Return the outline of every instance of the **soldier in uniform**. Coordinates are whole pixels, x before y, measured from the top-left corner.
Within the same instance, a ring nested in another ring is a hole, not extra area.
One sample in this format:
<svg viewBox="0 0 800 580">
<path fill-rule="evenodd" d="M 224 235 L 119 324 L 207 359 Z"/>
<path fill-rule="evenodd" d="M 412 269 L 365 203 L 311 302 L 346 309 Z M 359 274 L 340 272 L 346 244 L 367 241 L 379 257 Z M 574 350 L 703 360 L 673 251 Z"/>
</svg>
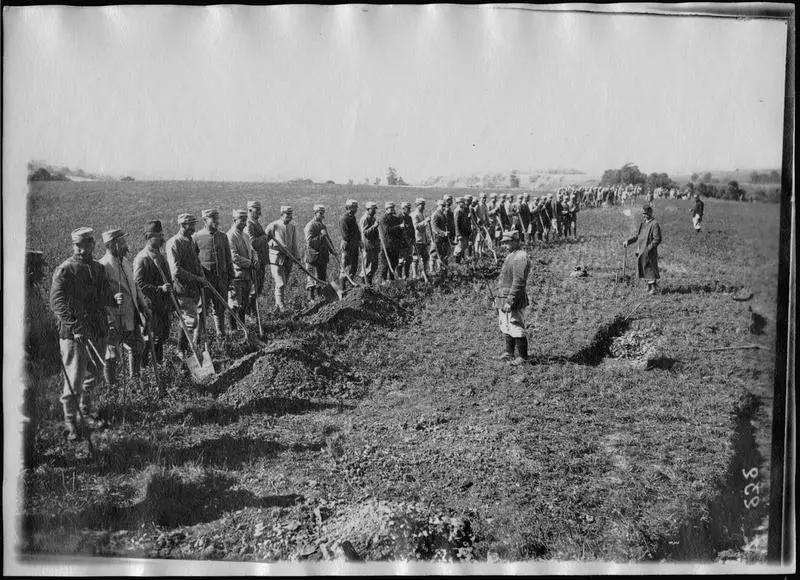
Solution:
<svg viewBox="0 0 800 580">
<path fill-rule="evenodd" d="M 526 193 L 518 197 L 519 201 L 519 215 L 522 226 L 521 238 L 520 238 L 523 243 L 530 244 L 532 238 L 531 233 L 531 216 L 529 204 L 530 194 Z"/>
<path fill-rule="evenodd" d="M 122 302 L 107 306 L 109 326 L 105 355 L 104 378 L 109 385 L 116 385 L 116 360 L 122 357 L 122 347 L 128 351 L 128 369 L 130 377 L 138 377 L 140 373 L 142 355 L 145 346 L 142 333 L 143 328 L 150 313 L 144 297 L 135 282 L 131 264 L 124 259 L 128 253 L 126 233 L 119 229 L 112 229 L 102 234 L 106 252 L 98 262 L 104 267 L 107 281 L 111 287 L 118 295 L 122 295 Z"/>
<path fill-rule="evenodd" d="M 654 294 L 658 291 L 657 282 L 660 277 L 657 248 L 662 239 L 660 226 L 653 216 L 653 208 L 649 205 L 644 205 L 642 212 L 642 219 L 637 234 L 623 242 L 624 247 L 637 242 L 636 252 L 638 275 L 648 283 L 648 294 Z"/>
<path fill-rule="evenodd" d="M 92 412 L 91 393 L 100 377 L 101 360 L 93 360 L 97 357 L 87 344 L 90 340 L 101 356 L 105 348 L 108 327 L 106 307 L 122 304 L 123 298 L 119 292 L 115 295 L 106 278 L 105 268 L 92 257 L 95 245 L 94 231 L 90 228 L 82 227 L 72 231 L 73 255 L 57 267 L 53 276 L 50 298 L 51 306 L 58 322 L 60 352 L 66 375 L 61 399 L 68 440 L 75 440 L 81 437 L 84 429 L 99 426 L 98 418 Z M 79 425 L 76 419 L 79 406 L 84 425 Z"/>
<path fill-rule="evenodd" d="M 437 209 L 431 217 L 431 228 L 433 233 L 436 252 L 438 256 L 441 270 L 447 268 L 450 252 L 450 246 L 447 228 L 447 215 L 444 201 L 439 200 Z"/>
<path fill-rule="evenodd" d="M 417 198 L 415 201 L 416 208 L 415 212 L 411 214 L 413 225 L 415 250 L 418 260 L 419 258 L 421 271 L 427 273 L 429 269 L 428 263 L 430 259 L 429 246 L 431 241 L 429 235 L 429 230 L 430 218 L 425 217 L 424 212 L 426 203 L 423 198 Z"/>
<path fill-rule="evenodd" d="M 361 233 L 356 216 L 358 209 L 358 202 L 353 199 L 348 199 L 345 204 L 345 212 L 340 221 L 341 238 L 342 238 L 340 247 L 342 256 L 341 263 L 340 282 L 342 289 L 346 289 L 346 281 L 354 279 L 357 274 L 359 263 L 360 253 L 360 249 L 362 245 Z"/>
<path fill-rule="evenodd" d="M 274 283 L 274 292 L 276 307 L 280 312 L 286 309 L 284 300 L 285 296 L 285 287 L 289 279 L 293 263 L 285 254 L 279 243 L 296 259 L 300 259 L 297 236 L 295 225 L 292 221 L 293 217 L 293 209 L 289 206 L 280 206 L 281 217 L 268 225 L 265 231 L 268 238 L 270 270 Z"/>
<path fill-rule="evenodd" d="M 157 363 L 163 362 L 163 350 L 170 333 L 170 323 L 169 316 L 173 306 L 169 294 L 173 291 L 172 280 L 169 266 L 165 257 L 160 251 L 165 241 L 161 222 L 157 220 L 147 221 L 144 234 L 146 241 L 145 246 L 135 257 L 133 263 L 133 271 L 135 282 L 147 302 L 151 313 L 149 323 L 154 342 L 153 348 Z M 143 353 L 143 365 L 147 364 L 149 350 L 145 349 Z"/>
<path fill-rule="evenodd" d="M 691 210 L 692 216 L 693 226 L 696 232 L 700 232 L 702 227 L 701 223 L 703 218 L 704 208 L 704 204 L 700 198 L 700 194 L 695 194 L 694 197 L 695 203 Z"/>
<path fill-rule="evenodd" d="M 487 205 L 487 197 L 486 193 L 481 193 L 475 207 L 475 224 L 477 228 L 474 247 L 476 256 L 481 257 L 487 247 L 487 243 L 491 243 L 491 240 L 487 240 L 486 235 L 486 229 L 489 223 L 489 209 Z"/>
<path fill-rule="evenodd" d="M 499 358 L 510 362 L 516 365 L 526 362 L 528 355 L 528 344 L 525 332 L 524 314 L 529 302 L 526 291 L 526 286 L 530 268 L 530 260 L 525 250 L 521 248 L 518 232 L 514 231 L 505 233 L 502 239 L 502 245 L 508 247 L 509 253 L 505 260 L 498 279 L 498 288 L 495 300 L 495 306 L 498 310 L 499 326 L 505 340 L 505 351 Z M 518 358 L 514 357 L 516 347 Z"/>
<path fill-rule="evenodd" d="M 378 230 L 379 224 L 376 214 L 378 205 L 374 202 L 366 202 L 365 211 L 360 220 L 360 228 L 362 236 L 364 249 L 364 280 L 367 285 L 372 285 L 373 279 L 377 270 L 381 251 L 379 232 Z"/>
<path fill-rule="evenodd" d="M 400 261 L 398 275 L 404 279 L 410 279 L 411 275 L 411 266 L 413 262 L 414 249 L 415 245 L 415 229 L 413 220 L 411 216 L 411 206 L 410 202 L 401 202 L 401 213 L 399 217 L 403 220 L 404 228 L 403 230 L 402 243 L 400 247 Z"/>
<path fill-rule="evenodd" d="M 199 336 L 198 312 L 197 308 L 203 281 L 203 270 L 198 255 L 198 248 L 192 236 L 195 231 L 196 219 L 192 214 L 184 213 L 177 216 L 180 229 L 166 244 L 166 255 L 177 301 L 180 309 L 180 314 L 188 331 L 193 332 L 193 342 L 197 344 Z M 181 333 L 179 338 L 178 345 L 179 351 L 184 357 L 191 348 L 185 335 Z"/>
<path fill-rule="evenodd" d="M 405 242 L 405 223 L 395 212 L 395 206 L 394 202 L 389 201 L 385 203 L 385 214 L 381 217 L 379 227 L 381 227 L 383 232 L 385 246 L 380 255 L 379 270 L 379 278 L 382 280 L 393 279 L 392 270 L 397 272 L 397 268 L 400 250 Z"/>
<path fill-rule="evenodd" d="M 250 301 L 248 308 L 250 312 L 255 313 L 257 297 L 262 293 L 266 277 L 266 267 L 269 261 L 269 251 L 268 242 L 265 230 L 259 221 L 262 211 L 260 202 L 256 201 L 247 201 L 248 217 L 246 228 L 254 252 L 253 277 Z"/>
<path fill-rule="evenodd" d="M 471 234 L 471 222 L 469 210 L 463 198 L 458 198 L 458 205 L 454 215 L 456 236 L 455 240 L 454 257 L 456 263 L 460 263 L 463 255 L 466 251 L 468 247 Z"/>
<path fill-rule="evenodd" d="M 448 194 L 444 196 L 444 200 L 445 214 L 447 222 L 447 226 L 448 238 L 452 246 L 455 241 L 455 223 L 453 205 L 454 201 L 453 196 Z"/>
<path fill-rule="evenodd" d="M 214 288 L 221 297 L 226 297 L 234 275 L 230 245 L 227 236 L 219 230 L 219 212 L 214 209 L 207 209 L 202 212 L 206 227 L 192 235 L 198 250 L 198 255 L 206 281 Z M 199 305 L 200 324 L 205 325 L 207 312 L 203 312 L 203 302 L 212 313 L 218 340 L 226 335 L 225 320 L 225 306 L 209 289 L 204 287 L 202 291 L 204 298 Z"/>
<path fill-rule="evenodd" d="M 327 281 L 327 270 L 330 254 L 330 243 L 327 237 L 327 230 L 323 222 L 325 214 L 325 206 L 316 203 L 313 207 L 314 217 L 305 225 L 304 234 L 306 247 L 305 254 L 306 268 L 322 281 Z M 309 300 L 313 301 L 321 296 L 321 290 L 314 279 L 309 276 L 306 283 L 306 290 Z"/>
<path fill-rule="evenodd" d="M 245 313 L 250 302 L 251 286 L 254 276 L 254 270 L 255 254 L 249 236 L 246 231 L 248 219 L 248 212 L 243 209 L 236 209 L 232 211 L 233 222 L 227 234 L 228 242 L 230 247 L 233 272 L 228 298 L 229 306 L 242 322 L 244 321 Z M 231 314 L 231 326 L 235 327 L 236 323 Z"/>
</svg>

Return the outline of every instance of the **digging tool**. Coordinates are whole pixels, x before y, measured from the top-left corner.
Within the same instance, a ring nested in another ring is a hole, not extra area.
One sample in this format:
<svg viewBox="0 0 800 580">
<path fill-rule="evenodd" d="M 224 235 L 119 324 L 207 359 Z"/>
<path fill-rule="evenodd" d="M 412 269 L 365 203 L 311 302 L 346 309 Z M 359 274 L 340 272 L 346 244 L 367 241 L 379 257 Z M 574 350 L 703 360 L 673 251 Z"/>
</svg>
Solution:
<svg viewBox="0 0 800 580">
<path fill-rule="evenodd" d="M 256 271 L 255 267 L 251 268 L 253 281 L 253 306 L 256 312 L 256 316 L 258 327 L 258 334 L 260 339 L 264 340 L 264 335 L 259 307 L 258 306 L 258 295 L 255 291 L 256 287 L 255 283 L 257 279 Z"/>
<path fill-rule="evenodd" d="M 334 301 L 334 294 L 337 299 L 341 300 L 344 294 L 339 285 L 335 281 L 327 282 L 322 280 L 313 274 L 287 249 L 288 248 L 274 237 L 272 239 L 278 247 L 282 254 L 289 258 L 291 260 L 314 281 L 323 286 L 322 291 L 323 297 L 329 301 Z"/>
<path fill-rule="evenodd" d="M 192 352 L 192 356 L 188 356 L 184 357 L 184 361 L 191 375 L 198 384 L 206 384 L 215 378 L 216 374 L 210 359 L 203 362 L 198 354 L 192 337 L 187 328 L 180 311 L 180 307 L 173 292 L 169 292 L 175 313 Z M 164 284 L 168 284 L 166 276 L 157 261 L 153 260 L 159 272 Z"/>
<path fill-rule="evenodd" d="M 79 402 L 68 374 L 62 357 L 59 355 L 59 360 L 63 371 L 68 388 L 76 406 L 78 418 L 82 427 L 86 429 L 86 434 L 87 446 L 90 457 L 94 459 L 95 452 L 91 437 L 91 431 L 86 424 Z M 65 432 L 65 439 L 67 434 Z"/>
<path fill-rule="evenodd" d="M 355 282 L 345 270 L 341 262 L 338 257 L 337 253 L 330 238 L 326 232 L 325 239 L 329 248 L 331 254 L 339 267 L 340 272 L 344 275 L 349 282 L 355 287 L 360 285 Z"/>
<path fill-rule="evenodd" d="M 201 326 L 203 338 L 202 365 L 205 367 L 209 367 L 213 368 L 213 363 L 208 346 L 207 331 L 207 318 L 206 313 L 208 312 L 205 297 L 205 293 L 201 292 L 201 297 L 202 315 Z"/>
<path fill-rule="evenodd" d="M 251 336 L 247 328 L 243 322 L 228 304 L 226 300 L 222 296 L 205 278 L 202 278 L 204 284 L 221 303 L 244 333 L 246 342 L 259 348 L 267 346 L 266 343 L 255 337 Z M 204 305 L 204 296 L 201 294 L 202 299 Z"/>
<path fill-rule="evenodd" d="M 136 303 L 134 288 L 131 284 L 130 279 L 128 278 L 123 266 L 122 260 L 118 259 L 120 271 L 124 277 L 132 298 L 133 307 L 141 322 L 142 326 L 145 330 L 151 352 L 151 356 L 155 380 L 160 393 L 162 389 L 159 380 L 155 355 L 154 341 L 154 337 L 145 317 L 138 307 Z M 131 352 L 130 354 L 131 358 L 133 355 Z"/>
<path fill-rule="evenodd" d="M 382 227 L 379 224 L 378 228 L 379 236 L 381 247 L 389 269 L 389 270 L 396 281 L 397 276 L 389 258 L 384 235 Z"/>
</svg>

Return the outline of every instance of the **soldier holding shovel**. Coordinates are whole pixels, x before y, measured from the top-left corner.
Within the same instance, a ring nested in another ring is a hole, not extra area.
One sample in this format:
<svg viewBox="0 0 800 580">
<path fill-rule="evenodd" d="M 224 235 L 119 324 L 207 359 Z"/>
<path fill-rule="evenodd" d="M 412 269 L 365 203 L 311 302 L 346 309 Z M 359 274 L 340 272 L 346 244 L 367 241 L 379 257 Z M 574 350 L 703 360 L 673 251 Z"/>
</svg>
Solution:
<svg viewBox="0 0 800 580">
<path fill-rule="evenodd" d="M 648 294 L 652 295 L 657 292 L 657 282 L 660 277 L 658 262 L 658 253 L 657 249 L 662 239 L 660 226 L 653 216 L 653 208 L 649 205 L 645 205 L 642 210 L 642 219 L 637 234 L 623 242 L 623 247 L 636 243 L 637 266 L 639 278 L 644 279 L 648 285 Z"/>
</svg>

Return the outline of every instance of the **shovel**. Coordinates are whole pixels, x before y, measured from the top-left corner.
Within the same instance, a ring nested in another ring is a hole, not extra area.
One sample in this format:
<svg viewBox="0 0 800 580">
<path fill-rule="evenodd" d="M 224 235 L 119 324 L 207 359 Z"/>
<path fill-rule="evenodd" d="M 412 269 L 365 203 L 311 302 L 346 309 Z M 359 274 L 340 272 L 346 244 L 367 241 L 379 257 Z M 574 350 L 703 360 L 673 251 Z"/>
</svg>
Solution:
<svg viewBox="0 0 800 580">
<path fill-rule="evenodd" d="M 322 294 L 326 301 L 330 301 L 341 300 L 344 294 L 339 285 L 335 281 L 326 282 L 313 275 L 280 241 L 273 237 L 272 239 L 284 255 L 294 262 L 299 268 L 315 281 L 322 286 Z"/>
<path fill-rule="evenodd" d="M 339 259 L 330 237 L 326 234 L 325 238 L 327 242 L 330 252 L 336 262 L 338 266 L 340 271 L 345 277 L 352 285 L 354 287 L 361 286 L 361 284 L 356 283 L 351 277 L 344 269 L 340 260 Z"/>
<path fill-rule="evenodd" d="M 258 325 L 258 334 L 260 339 L 264 339 L 264 334 L 263 330 L 261 317 L 260 312 L 258 305 L 258 295 L 255 291 L 256 287 L 255 283 L 257 278 L 256 277 L 256 269 L 252 267 L 253 289 L 253 306 L 256 312 L 256 317 Z"/>
<path fill-rule="evenodd" d="M 205 299 L 205 293 L 201 291 L 201 302 L 203 315 L 202 318 L 203 349 L 202 354 L 202 367 L 209 367 L 213 369 L 213 363 L 208 346 L 207 333 L 207 320 L 206 313 L 208 312 Z"/>
<path fill-rule="evenodd" d="M 247 343 L 258 348 L 267 347 L 266 343 L 257 338 L 252 336 L 245 325 L 217 290 L 203 277 L 203 281 L 205 285 L 223 305 L 240 328 L 245 333 L 245 339 Z"/>
<path fill-rule="evenodd" d="M 184 361 L 193 379 L 199 384 L 206 384 L 212 381 L 216 375 L 213 365 L 210 359 L 201 361 L 196 349 L 193 339 L 188 330 L 181 314 L 179 305 L 172 290 L 169 294 L 173 305 L 174 311 L 192 352 L 192 356 L 185 356 Z M 165 274 L 156 260 L 153 261 L 156 266 L 164 283 L 168 284 Z"/>
</svg>

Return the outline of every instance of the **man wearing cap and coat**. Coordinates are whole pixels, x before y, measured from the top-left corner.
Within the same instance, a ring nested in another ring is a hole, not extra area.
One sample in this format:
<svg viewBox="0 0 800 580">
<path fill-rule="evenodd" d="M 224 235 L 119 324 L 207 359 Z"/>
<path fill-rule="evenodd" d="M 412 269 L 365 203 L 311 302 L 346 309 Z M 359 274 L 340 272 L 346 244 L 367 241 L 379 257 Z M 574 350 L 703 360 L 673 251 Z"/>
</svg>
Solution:
<svg viewBox="0 0 800 580">
<path fill-rule="evenodd" d="M 219 214 L 217 210 L 203 210 L 202 215 L 205 221 L 205 227 L 194 234 L 193 238 L 198 249 L 198 255 L 206 281 L 223 297 L 227 296 L 230 285 L 234 278 L 234 272 L 229 241 L 227 236 L 219 231 Z M 205 296 L 198 305 L 201 325 L 205 325 L 207 312 L 203 312 L 203 302 L 212 313 L 218 339 L 226 335 L 225 320 L 225 307 L 215 295 L 205 286 L 200 292 Z"/>
<path fill-rule="evenodd" d="M 498 310 L 499 326 L 505 340 L 505 351 L 499 358 L 515 364 L 523 364 L 528 358 L 528 344 L 525 332 L 524 312 L 529 303 L 526 291 L 527 280 L 530 270 L 530 259 L 526 251 L 522 249 L 518 231 L 513 230 L 505 233 L 500 243 L 509 249 L 509 253 L 504 262 L 498 280 L 497 293 L 495 299 L 495 306 Z M 519 357 L 514 359 L 515 346 Z"/>
<path fill-rule="evenodd" d="M 248 201 L 247 205 L 248 211 L 248 218 L 246 228 L 254 252 L 253 275 L 250 303 L 248 308 L 250 312 L 255 312 L 257 297 L 262 294 L 266 276 L 266 267 L 269 261 L 269 248 L 266 233 L 259 221 L 262 211 L 260 202 L 256 201 Z"/>
<path fill-rule="evenodd" d="M 50 297 L 51 307 L 58 321 L 59 345 L 66 376 L 61 397 L 68 439 L 73 440 L 80 438 L 83 428 L 97 426 L 96 416 L 92 413 L 91 393 L 101 376 L 101 362 L 88 344 L 90 340 L 100 357 L 105 350 L 108 321 L 106 307 L 121 304 L 122 296 L 116 296 L 108 282 L 103 265 L 93 259 L 94 243 L 94 231 L 90 228 L 78 228 L 72 232 L 73 255 L 58 266 L 53 275 Z M 76 419 L 79 407 L 85 424 L 79 426 Z"/>
<path fill-rule="evenodd" d="M 148 304 L 151 314 L 148 322 L 153 336 L 155 356 L 157 364 L 163 362 L 163 348 L 169 337 L 170 329 L 169 317 L 172 306 L 170 294 L 173 290 L 170 268 L 165 257 L 161 252 L 161 248 L 164 244 L 164 236 L 161 222 L 157 219 L 147 222 L 145 229 L 146 246 L 135 256 L 133 263 L 133 271 L 135 282 Z M 143 353 L 142 362 L 146 366 L 149 352 L 146 348 Z"/>
<path fill-rule="evenodd" d="M 447 268 L 451 246 L 449 240 L 447 228 L 447 215 L 444 203 L 440 200 L 437 204 L 437 209 L 431 217 L 431 229 L 435 240 L 433 240 L 441 268 Z"/>
<path fill-rule="evenodd" d="M 197 307 L 203 282 L 203 273 L 202 266 L 199 260 L 197 246 L 192 236 L 195 230 L 196 218 L 189 214 L 185 213 L 178 216 L 178 222 L 181 229 L 166 243 L 166 254 L 176 297 L 180 310 L 180 314 L 188 331 L 193 332 L 192 341 L 197 344 L 200 332 Z M 190 346 L 185 334 L 181 333 L 179 338 L 178 345 L 179 352 L 185 356 Z"/>
<path fill-rule="evenodd" d="M 130 377 L 139 377 L 142 355 L 145 347 L 142 332 L 150 313 L 144 297 L 136 284 L 131 265 L 125 258 L 129 251 L 125 232 L 119 229 L 113 229 L 103 233 L 103 241 L 106 247 L 106 253 L 99 261 L 105 269 L 107 279 L 112 289 L 123 297 L 122 302 L 107 307 L 109 323 L 109 331 L 105 356 L 104 376 L 107 383 L 111 385 L 116 384 L 116 360 L 122 356 L 122 347 L 129 351 L 128 368 Z"/>
<path fill-rule="evenodd" d="M 228 296 L 230 309 L 239 317 L 240 321 L 244 321 L 245 315 L 250 299 L 250 292 L 254 257 L 255 253 L 251 244 L 249 236 L 245 230 L 248 218 L 248 212 L 242 209 L 232 211 L 233 222 L 227 236 L 231 252 L 231 259 L 234 274 L 232 279 Z M 231 313 L 230 327 L 235 327 L 236 321 Z"/>
<path fill-rule="evenodd" d="M 377 204 L 374 202 L 367 202 L 365 211 L 360 220 L 360 228 L 362 236 L 364 248 L 364 276 L 366 285 L 372 285 L 373 279 L 378 266 L 379 258 L 381 251 L 380 235 L 378 230 L 379 224 L 378 220 L 376 216 L 377 210 Z"/>
<path fill-rule="evenodd" d="M 429 234 L 429 228 L 430 218 L 425 217 L 424 213 L 425 207 L 425 201 L 422 197 L 415 200 L 416 210 L 411 215 L 414 231 L 414 241 L 416 254 L 420 261 L 422 270 L 427 274 L 429 268 L 428 263 L 430 259 L 429 247 L 430 243 Z"/>
<path fill-rule="evenodd" d="M 408 201 L 401 204 L 401 213 L 399 217 L 403 222 L 404 226 L 399 255 L 401 260 L 398 273 L 402 279 L 410 279 L 415 245 L 415 229 L 413 219 L 411 216 L 411 205 Z"/>
<path fill-rule="evenodd" d="M 405 242 L 405 236 L 404 232 L 405 226 L 403 219 L 396 215 L 394 202 L 386 202 L 384 215 L 380 218 L 380 226 L 383 232 L 384 242 L 384 250 L 380 255 L 380 262 L 378 275 L 381 280 L 393 279 L 392 270 L 397 271 L 398 262 L 401 248 Z"/>
<path fill-rule="evenodd" d="M 460 263 L 463 255 L 466 251 L 468 247 L 472 228 L 470 212 L 463 198 L 459 198 L 457 207 L 454 213 L 455 231 L 455 237 L 454 258 L 456 263 Z"/>
<path fill-rule="evenodd" d="M 341 240 L 340 247 L 342 256 L 341 263 L 340 282 L 342 289 L 346 289 L 346 284 L 348 280 L 353 280 L 357 274 L 359 261 L 359 255 L 362 244 L 361 233 L 356 216 L 358 209 L 358 202 L 353 199 L 348 199 L 345 204 L 345 211 L 339 222 L 341 234 Z"/>
<path fill-rule="evenodd" d="M 695 202 L 691 210 L 693 225 L 696 232 L 700 232 L 702 227 L 701 223 L 703 218 L 704 210 L 704 204 L 700 198 L 699 194 L 695 194 L 694 197 Z"/>
<path fill-rule="evenodd" d="M 325 214 L 325 207 L 319 203 L 313 206 L 314 216 L 306 225 L 304 229 L 304 234 L 306 246 L 305 259 L 307 269 L 320 280 L 326 281 L 328 264 L 330 256 L 330 242 L 328 238 L 327 230 L 323 222 Z M 309 300 L 313 301 L 320 297 L 322 289 L 318 287 L 318 283 L 309 275 L 306 284 L 306 290 Z"/>
<path fill-rule="evenodd" d="M 293 209 L 289 206 L 281 206 L 281 217 L 270 223 L 265 230 L 270 248 L 269 252 L 270 270 L 274 283 L 274 292 L 276 307 L 279 311 L 285 310 L 285 288 L 291 272 L 293 261 L 283 252 L 288 251 L 297 261 L 301 258 L 298 247 L 298 242 L 295 224 L 292 223 L 293 215 Z"/>
<path fill-rule="evenodd" d="M 623 242 L 623 247 L 636 243 L 637 266 L 639 278 L 644 279 L 648 285 L 648 294 L 655 294 L 657 290 L 657 282 L 660 277 L 657 249 L 662 240 L 660 224 L 653 218 L 653 210 L 651 206 L 645 205 L 642 211 L 642 219 L 637 234 Z"/>
</svg>

